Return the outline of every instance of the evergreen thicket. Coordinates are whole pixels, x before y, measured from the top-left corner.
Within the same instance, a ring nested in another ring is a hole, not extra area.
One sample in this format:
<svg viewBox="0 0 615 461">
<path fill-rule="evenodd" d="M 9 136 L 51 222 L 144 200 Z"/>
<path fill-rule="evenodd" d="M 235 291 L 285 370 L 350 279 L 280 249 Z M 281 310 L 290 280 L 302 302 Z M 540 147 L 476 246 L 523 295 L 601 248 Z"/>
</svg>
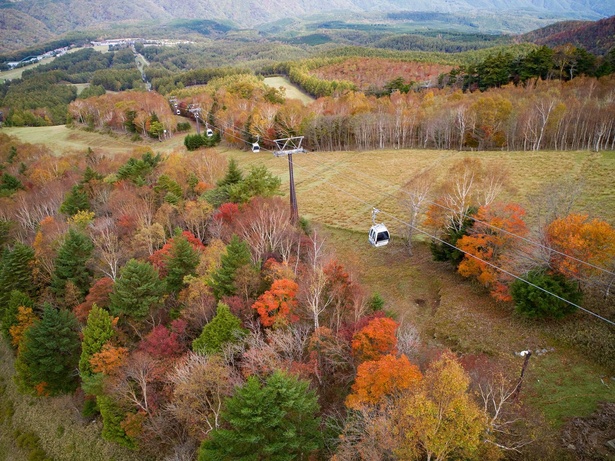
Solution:
<svg viewBox="0 0 615 461">
<path fill-rule="evenodd" d="M 80 343 L 77 320 L 70 311 L 55 308 L 48 304 L 44 308 L 41 319 L 27 329 L 21 342 L 15 366 L 17 374 L 16 379 L 21 389 L 39 395 L 54 395 L 73 392 L 77 388 L 78 382 L 78 376 L 75 372 L 79 359 Z"/>
</svg>

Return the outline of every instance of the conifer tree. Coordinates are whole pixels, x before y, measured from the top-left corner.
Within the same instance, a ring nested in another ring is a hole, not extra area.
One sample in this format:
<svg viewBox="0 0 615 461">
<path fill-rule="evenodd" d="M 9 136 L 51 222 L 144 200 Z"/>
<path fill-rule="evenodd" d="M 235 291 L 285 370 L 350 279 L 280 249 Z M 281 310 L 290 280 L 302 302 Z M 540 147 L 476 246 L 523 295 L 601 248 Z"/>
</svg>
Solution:
<svg viewBox="0 0 615 461">
<path fill-rule="evenodd" d="M 221 264 L 218 270 L 212 274 L 209 284 L 212 289 L 214 295 L 218 300 L 225 296 L 230 296 L 236 293 L 235 280 L 237 270 L 241 267 L 250 264 L 250 252 L 247 243 L 239 238 L 235 234 L 226 248 L 226 252 L 221 259 Z"/>
<path fill-rule="evenodd" d="M 32 265 L 34 258 L 34 251 L 30 246 L 19 243 L 16 243 L 12 251 L 5 249 L 0 265 L 0 319 L 1 319 L 7 307 L 12 291 L 17 290 L 27 294 L 32 295 L 34 291 L 32 272 Z"/>
<path fill-rule="evenodd" d="M 21 342 L 17 359 L 15 363 L 16 379 L 21 390 L 28 392 L 34 392 L 39 395 L 53 395 L 75 391 L 78 384 L 76 370 L 78 364 L 80 344 L 78 330 L 78 323 L 71 311 L 54 309 L 50 304 L 46 304 L 41 319 L 33 324 L 25 333 Z"/>
<path fill-rule="evenodd" d="M 246 331 L 241 326 L 241 320 L 231 313 L 229 306 L 223 303 L 219 303 L 217 307 L 217 311 L 216 315 L 203 329 L 199 337 L 193 341 L 192 346 L 194 352 L 206 354 L 212 354 L 221 351 L 224 344 L 230 342 L 234 342 L 246 335 Z"/>
<path fill-rule="evenodd" d="M 120 275 L 115 284 L 113 291 L 110 295 L 111 302 L 109 308 L 111 314 L 115 316 L 123 315 L 137 319 L 142 319 L 147 316 L 152 306 L 160 303 L 163 293 L 163 284 L 159 279 L 158 271 L 149 263 L 131 259 L 120 271 Z"/>
<path fill-rule="evenodd" d="M 77 290 L 82 301 L 89 288 L 93 271 L 88 267 L 88 263 L 92 254 L 93 248 L 93 244 L 88 236 L 73 229 L 69 229 L 68 234 L 64 242 L 60 248 L 55 263 L 55 270 L 52 277 L 51 286 L 52 291 L 60 298 L 64 297 L 67 281 L 72 282 Z"/>
<path fill-rule="evenodd" d="M 135 440 L 126 433 L 121 424 L 124 420 L 126 416 L 126 412 L 108 395 L 99 395 L 97 398 L 97 402 L 102 418 L 103 422 L 102 437 L 106 440 L 114 442 L 132 449 L 136 448 Z"/>
<path fill-rule="evenodd" d="M 227 172 L 224 178 L 217 182 L 217 187 L 205 193 L 204 198 L 215 207 L 217 208 L 224 203 L 230 201 L 230 191 L 232 187 L 242 182 L 243 178 L 243 173 L 239 168 L 236 161 L 232 157 L 229 161 Z"/>
<path fill-rule="evenodd" d="M 276 371 L 262 386 L 257 376 L 251 376 L 243 387 L 237 390 L 234 396 L 225 401 L 226 408 L 223 412 L 221 418 L 226 429 L 216 428 L 203 443 L 199 453 L 199 461 L 248 459 L 253 460 L 308 460 L 311 454 L 322 446 L 322 440 L 319 429 L 319 420 L 316 416 L 319 406 L 315 392 L 310 390 L 308 382 L 300 380 L 295 376 Z"/>
<path fill-rule="evenodd" d="M 90 363 L 90 358 L 96 353 L 100 352 L 105 343 L 112 338 L 114 334 L 113 325 L 113 319 L 107 311 L 94 304 L 89 314 L 86 325 L 82 331 L 83 338 L 82 343 L 81 354 L 79 362 L 79 371 L 82 377 L 85 377 L 92 374 L 92 369 Z"/>
<path fill-rule="evenodd" d="M 239 183 L 243 180 L 243 172 L 239 168 L 237 163 L 235 159 L 231 158 L 229 161 L 226 175 L 217 184 L 218 187 L 228 186 Z"/>
<path fill-rule="evenodd" d="M 195 275 L 197 267 L 199 263 L 200 257 L 199 251 L 194 248 L 188 241 L 184 235 L 180 234 L 173 238 L 173 244 L 166 263 L 167 273 L 166 282 L 168 291 L 173 292 L 178 292 L 184 287 L 184 277 L 188 275 Z"/>
<path fill-rule="evenodd" d="M 80 211 L 90 211 L 90 204 L 89 199 L 82 185 L 75 185 L 67 194 L 64 201 L 60 206 L 59 211 L 69 216 L 73 216 Z"/>
</svg>

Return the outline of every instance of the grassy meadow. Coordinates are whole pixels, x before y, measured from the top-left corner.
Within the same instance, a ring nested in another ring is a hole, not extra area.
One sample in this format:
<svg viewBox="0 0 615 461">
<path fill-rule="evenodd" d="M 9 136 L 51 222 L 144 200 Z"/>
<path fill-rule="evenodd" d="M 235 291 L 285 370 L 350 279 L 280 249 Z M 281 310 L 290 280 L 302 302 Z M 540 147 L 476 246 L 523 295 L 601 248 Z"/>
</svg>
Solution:
<svg viewBox="0 0 615 461">
<path fill-rule="evenodd" d="M 21 78 L 22 75 L 25 70 L 28 70 L 43 64 L 47 64 L 52 62 L 56 57 L 49 57 L 41 60 L 41 61 L 24 66 L 18 68 L 0 72 L 0 83 L 6 80 L 12 80 L 17 78 Z M 96 51 L 103 52 L 108 52 L 108 46 L 97 46 L 93 47 Z M 69 53 L 77 51 L 81 49 L 79 46 L 68 51 Z"/>
<path fill-rule="evenodd" d="M 448 347 L 463 355 L 483 354 L 516 374 L 521 370 L 523 358 L 514 354 L 526 349 L 545 351 L 531 356 L 521 396 L 537 413 L 535 423 L 548 432 L 544 435 L 557 445 L 557 431 L 570 417 L 590 415 L 601 401 L 615 401 L 615 375 L 596 364 L 592 358 L 566 346 L 551 331 L 550 326 L 521 319 L 514 315 L 510 305 L 497 304 L 483 290 L 455 273 L 447 263 L 433 263 L 427 243 L 419 243 L 413 256 L 409 256 L 400 234 L 405 216 L 400 203 L 400 186 L 422 170 L 434 169 L 439 183 L 445 180 L 452 161 L 467 156 L 479 157 L 487 162 L 498 160 L 508 169 L 511 185 L 501 198 L 531 208 L 530 197 L 545 184 L 559 180 L 580 181 L 585 185 L 574 211 L 584 211 L 615 225 L 615 153 L 571 152 L 467 152 L 424 150 L 385 150 L 364 152 L 313 152 L 293 156 L 299 213 L 321 229 L 328 237 L 328 242 L 343 264 L 351 269 L 370 293 L 379 293 L 385 300 L 387 309 L 402 323 L 411 323 L 417 327 L 426 346 L 435 348 Z M 30 143 L 46 143 L 58 156 L 64 152 L 85 151 L 89 147 L 111 154 L 134 148 L 128 139 L 62 127 L 4 129 L 5 132 Z M 235 158 L 244 170 L 253 165 L 263 165 L 282 178 L 282 190 L 288 196 L 288 163 L 286 158 L 277 158 L 265 150 L 255 153 L 218 146 L 216 150 L 222 155 Z M 382 210 L 377 220 L 385 222 L 392 232 L 392 243 L 385 248 L 374 249 L 366 242 L 373 205 Z M 163 142 L 149 142 L 154 152 L 184 151 L 182 135 Z M 13 394 L 10 399 L 34 402 L 46 413 L 54 404 Z M 40 421 L 41 429 L 31 426 L 42 439 L 45 431 L 58 430 L 48 425 L 57 423 Z M 589 321 L 582 312 L 564 321 L 573 326 L 577 320 Z M 6 458 L 7 441 L 0 436 L 0 461 Z M 10 360 L 5 350 L 1 352 L 4 377 Z M 74 413 L 66 402 L 56 399 L 57 404 Z"/>
<path fill-rule="evenodd" d="M 264 83 L 271 87 L 284 89 L 286 97 L 290 99 L 298 99 L 305 104 L 307 104 L 315 100 L 314 98 L 304 92 L 298 87 L 291 82 L 286 77 L 280 76 L 275 77 L 268 77 L 264 79 Z"/>
</svg>

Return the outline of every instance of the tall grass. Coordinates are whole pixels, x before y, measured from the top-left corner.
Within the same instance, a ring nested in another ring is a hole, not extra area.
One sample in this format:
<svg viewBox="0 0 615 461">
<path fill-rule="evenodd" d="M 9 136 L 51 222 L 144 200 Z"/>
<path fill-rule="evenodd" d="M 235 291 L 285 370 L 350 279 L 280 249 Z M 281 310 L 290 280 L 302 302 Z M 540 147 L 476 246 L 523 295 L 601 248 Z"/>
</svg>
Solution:
<svg viewBox="0 0 615 461">
<path fill-rule="evenodd" d="M 124 448 L 103 440 L 100 435 L 102 427 L 100 420 L 89 421 L 82 418 L 78 406 L 72 396 L 40 398 L 19 394 L 13 381 L 13 353 L 3 339 L 0 343 L 0 401 L 0 460 L 15 461 L 50 458 L 55 461 L 138 461 L 143 458 Z"/>
</svg>

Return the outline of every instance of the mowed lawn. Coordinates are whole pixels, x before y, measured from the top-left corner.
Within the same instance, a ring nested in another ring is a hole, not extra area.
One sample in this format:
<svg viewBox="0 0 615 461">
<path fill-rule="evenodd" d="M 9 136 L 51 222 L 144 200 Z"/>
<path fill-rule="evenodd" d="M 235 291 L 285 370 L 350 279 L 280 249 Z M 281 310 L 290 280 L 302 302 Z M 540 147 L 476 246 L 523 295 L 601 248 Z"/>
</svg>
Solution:
<svg viewBox="0 0 615 461">
<path fill-rule="evenodd" d="M 385 298 L 387 308 L 402 322 L 409 322 L 417 327 L 425 344 L 432 347 L 450 347 L 460 354 L 484 354 L 518 372 L 524 360 L 514 353 L 527 349 L 547 351 L 532 357 L 526 376 L 523 395 L 556 428 L 571 417 L 589 415 L 600 401 L 615 401 L 615 382 L 611 374 L 593 363 L 591 359 L 556 342 L 539 323 L 527 322 L 513 315 L 511 305 L 496 305 L 482 289 L 456 274 L 448 264 L 432 262 L 427 244 L 419 244 L 414 255 L 410 258 L 400 237 L 406 216 L 399 200 L 404 197 L 400 186 L 419 172 L 432 168 L 437 178 L 435 186 L 446 180 L 451 164 L 467 155 L 480 158 L 487 163 L 498 160 L 508 169 L 512 187 L 504 193 L 502 199 L 517 202 L 531 210 L 531 196 L 547 183 L 563 180 L 581 182 L 584 186 L 574 211 L 585 212 L 615 224 L 615 153 L 568 152 L 467 152 L 424 150 L 384 150 L 364 152 L 315 152 L 293 155 L 293 161 L 299 213 L 321 228 L 339 259 L 356 273 L 368 292 L 379 293 Z M 127 139 L 61 127 L 2 129 L 28 142 L 49 144 L 59 156 L 64 151 L 84 151 L 89 147 L 112 153 L 135 148 Z M 237 161 L 244 170 L 254 165 L 265 165 L 272 173 L 281 177 L 284 196 L 288 198 L 288 162 L 286 157 L 276 157 L 264 149 L 259 153 L 229 149 L 222 145 L 212 150 Z M 391 244 L 378 250 L 367 244 L 367 232 L 371 224 L 371 209 L 375 206 L 382 210 L 377 219 L 386 223 L 392 232 Z M 160 143 L 152 140 L 149 144 L 155 152 L 185 152 L 182 135 Z"/>
<path fill-rule="evenodd" d="M 35 144 L 44 144 L 56 155 L 78 152 L 86 152 L 89 147 L 108 155 L 129 152 L 138 147 L 149 146 L 156 152 L 167 153 L 179 149 L 185 150 L 183 145 L 184 135 L 177 135 L 162 142 L 154 140 L 147 140 L 137 143 L 131 141 L 127 135 L 108 135 L 59 125 L 55 126 L 33 128 L 29 127 L 3 127 L 0 132 L 17 137 L 20 141 Z"/>
<path fill-rule="evenodd" d="M 286 77 L 279 76 L 277 77 L 268 77 L 264 79 L 264 83 L 271 87 L 284 89 L 286 97 L 292 99 L 297 99 L 301 100 L 305 105 L 315 100 L 314 98 L 304 92 L 298 87 L 289 81 Z"/>
<path fill-rule="evenodd" d="M 0 72 L 0 82 L 7 80 L 12 80 L 17 78 L 21 78 L 22 75 L 25 70 L 28 70 L 43 64 L 47 64 L 52 62 L 56 57 L 49 57 L 45 58 L 38 62 L 14 69 L 9 70 Z M 96 49 L 95 50 L 103 53 L 108 52 L 108 46 L 96 46 L 92 48 Z M 76 47 L 78 48 L 73 48 L 68 51 L 70 53 L 78 51 L 84 48 L 78 47 Z"/>
</svg>

